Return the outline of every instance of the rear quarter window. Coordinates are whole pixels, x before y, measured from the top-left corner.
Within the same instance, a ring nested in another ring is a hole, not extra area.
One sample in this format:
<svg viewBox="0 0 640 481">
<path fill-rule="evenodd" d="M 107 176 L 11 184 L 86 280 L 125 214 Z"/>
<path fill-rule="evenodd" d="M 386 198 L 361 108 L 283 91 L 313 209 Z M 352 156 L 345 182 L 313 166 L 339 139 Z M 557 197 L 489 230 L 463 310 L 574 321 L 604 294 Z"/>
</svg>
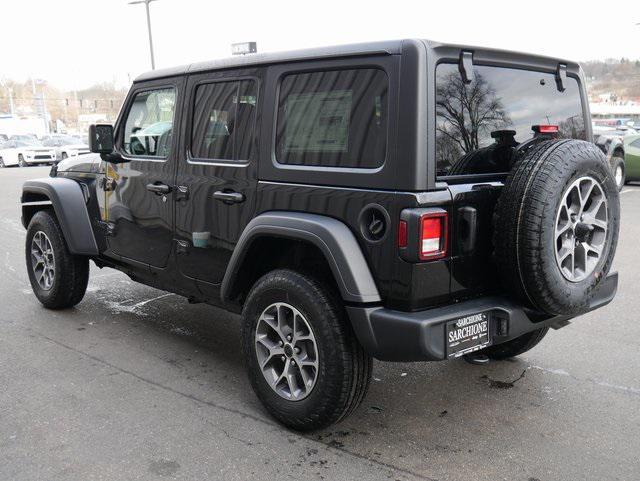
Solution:
<svg viewBox="0 0 640 481">
<path fill-rule="evenodd" d="M 388 96 L 388 79 L 386 73 L 379 69 L 364 69 L 358 69 L 289 74 L 282 79 L 278 103 L 276 141 L 276 159 L 280 164 L 353 168 L 375 168 L 384 164 L 387 148 Z"/>
<path fill-rule="evenodd" d="M 578 81 L 569 76 L 564 83 L 565 91 L 558 91 L 553 74 L 509 68 L 474 65 L 474 79 L 470 85 L 463 82 L 456 64 L 439 64 L 436 71 L 436 165 L 438 176 L 500 173 L 509 172 L 511 165 L 511 152 L 516 145 L 533 136 L 532 126 L 549 124 L 559 126 L 559 138 L 586 139 L 583 112 Z"/>
</svg>

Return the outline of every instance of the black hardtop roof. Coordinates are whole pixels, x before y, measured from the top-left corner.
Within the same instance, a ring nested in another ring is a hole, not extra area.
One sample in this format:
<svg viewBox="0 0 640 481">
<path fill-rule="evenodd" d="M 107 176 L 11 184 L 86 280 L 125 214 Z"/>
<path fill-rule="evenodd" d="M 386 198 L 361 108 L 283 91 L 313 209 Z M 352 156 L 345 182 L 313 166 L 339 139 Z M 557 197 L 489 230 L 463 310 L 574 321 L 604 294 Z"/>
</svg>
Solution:
<svg viewBox="0 0 640 481">
<path fill-rule="evenodd" d="M 453 44 L 447 44 L 428 40 L 412 39 L 381 41 L 304 49 L 269 53 L 261 53 L 242 55 L 166 68 L 146 72 L 138 76 L 133 82 L 144 81 L 193 73 L 260 65 L 294 62 L 317 59 L 324 59 L 371 55 L 396 55 L 402 53 L 403 45 L 407 44 L 420 45 L 429 49 L 439 50 L 444 49 L 462 49 L 475 51 L 479 53 L 491 53 L 506 58 L 510 58 L 517 62 L 522 60 L 529 59 L 548 64 L 562 62 L 578 69 L 577 63 L 561 59 L 525 53 L 521 53 L 504 50 Z"/>
<path fill-rule="evenodd" d="M 385 41 L 313 48 L 289 51 L 241 55 L 225 58 L 150 71 L 142 74 L 135 79 L 135 82 L 190 73 L 257 65 L 302 61 L 319 58 L 334 58 L 364 55 L 391 55 L 401 53 L 403 40 Z"/>
</svg>

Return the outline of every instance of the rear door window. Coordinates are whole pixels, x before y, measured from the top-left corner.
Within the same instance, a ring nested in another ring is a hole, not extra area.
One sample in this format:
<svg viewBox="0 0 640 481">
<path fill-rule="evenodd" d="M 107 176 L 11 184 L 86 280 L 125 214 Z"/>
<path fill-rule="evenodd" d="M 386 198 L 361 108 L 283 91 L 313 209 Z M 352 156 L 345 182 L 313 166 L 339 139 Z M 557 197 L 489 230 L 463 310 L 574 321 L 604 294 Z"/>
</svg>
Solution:
<svg viewBox="0 0 640 481">
<path fill-rule="evenodd" d="M 194 113 L 191 137 L 191 156 L 198 159 L 249 161 L 254 143 L 254 132 L 256 101 L 256 82 L 252 80 L 239 81 L 221 82 L 199 85 L 196 89 L 194 104 Z"/>
<path fill-rule="evenodd" d="M 463 82 L 456 64 L 439 64 L 436 71 L 436 154 L 437 176 L 501 173 L 508 172 L 511 166 L 513 147 L 533 136 L 532 126 L 537 125 L 558 125 L 560 138 L 586 139 L 583 112 L 578 81 L 569 76 L 564 83 L 565 91 L 559 91 L 553 74 L 509 68 L 474 65 L 474 79 L 470 85 Z"/>
<path fill-rule="evenodd" d="M 383 164 L 386 158 L 388 110 L 387 102 L 388 90 L 388 79 L 386 73 L 379 69 L 364 69 L 337 70 L 285 75 L 281 83 L 278 105 L 276 143 L 276 157 L 279 163 L 298 165 L 353 168 L 376 168 Z"/>
</svg>

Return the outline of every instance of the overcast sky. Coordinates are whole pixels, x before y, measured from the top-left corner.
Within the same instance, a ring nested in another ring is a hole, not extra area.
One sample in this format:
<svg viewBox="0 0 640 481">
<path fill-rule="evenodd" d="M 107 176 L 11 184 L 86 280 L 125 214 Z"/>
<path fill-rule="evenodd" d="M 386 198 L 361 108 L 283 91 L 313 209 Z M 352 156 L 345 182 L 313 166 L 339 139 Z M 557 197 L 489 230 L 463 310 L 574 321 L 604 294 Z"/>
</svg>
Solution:
<svg viewBox="0 0 640 481">
<path fill-rule="evenodd" d="M 375 0 L 359 1 L 338 0 L 292 1 L 252 0 L 157 0 L 150 5 L 157 68 L 229 56 L 231 43 L 253 40 L 257 41 L 259 51 L 272 51 L 364 41 L 415 37 L 525 51 L 577 60 L 629 57 L 636 60 L 640 55 L 640 0 L 618 0 L 614 2 L 597 2 L 572 0 L 554 1 L 517 1 L 466 0 L 432 1 Z M 30 76 L 46 79 L 62 88 L 81 88 L 97 82 L 115 80 L 122 85 L 150 67 L 144 5 L 129 5 L 126 0 L 2 0 L 0 10 L 0 76 L 22 80 Z"/>
</svg>

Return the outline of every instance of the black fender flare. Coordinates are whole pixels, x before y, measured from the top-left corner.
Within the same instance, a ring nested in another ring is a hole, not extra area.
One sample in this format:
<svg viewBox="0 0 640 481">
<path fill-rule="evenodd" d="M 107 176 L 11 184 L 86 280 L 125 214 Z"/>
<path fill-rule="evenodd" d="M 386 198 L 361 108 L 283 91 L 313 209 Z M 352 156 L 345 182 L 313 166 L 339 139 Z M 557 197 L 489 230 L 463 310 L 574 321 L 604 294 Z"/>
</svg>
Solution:
<svg viewBox="0 0 640 481">
<path fill-rule="evenodd" d="M 79 184 L 72 179 L 56 177 L 27 180 L 23 185 L 21 201 L 22 205 L 22 222 L 25 228 L 29 227 L 25 213 L 34 206 L 43 205 L 42 201 L 30 202 L 30 194 L 35 194 L 40 197 L 45 196 L 50 202 L 56 215 L 71 254 L 90 255 L 98 255 L 98 248 L 87 209 L 85 196 Z"/>
<path fill-rule="evenodd" d="M 256 216 L 245 228 L 229 261 L 221 287 L 221 296 L 224 301 L 229 301 L 229 296 L 237 279 L 238 272 L 253 241 L 264 236 L 285 238 L 306 241 L 318 247 L 327 260 L 343 299 L 348 302 L 361 303 L 370 303 L 381 302 L 381 298 L 367 263 L 354 235 L 342 221 L 322 215 L 283 211 L 272 211 Z"/>
</svg>

